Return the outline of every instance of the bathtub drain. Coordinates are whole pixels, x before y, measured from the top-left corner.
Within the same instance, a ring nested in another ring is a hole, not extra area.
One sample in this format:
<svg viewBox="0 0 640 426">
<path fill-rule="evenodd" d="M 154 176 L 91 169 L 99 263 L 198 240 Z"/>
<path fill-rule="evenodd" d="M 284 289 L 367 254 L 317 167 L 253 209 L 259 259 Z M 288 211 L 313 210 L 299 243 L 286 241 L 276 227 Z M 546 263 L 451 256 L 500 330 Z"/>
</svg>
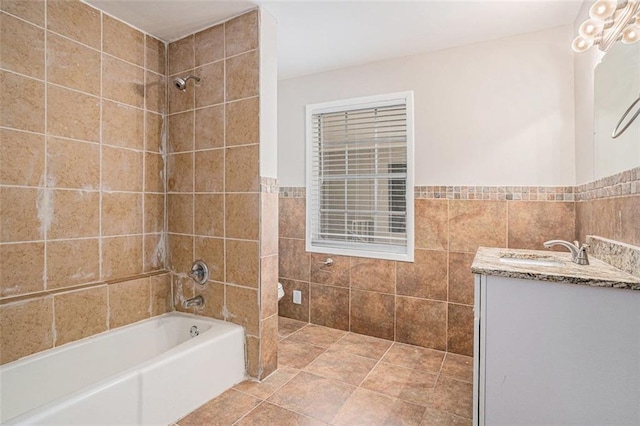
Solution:
<svg viewBox="0 0 640 426">
<path fill-rule="evenodd" d="M 195 337 L 199 335 L 199 331 L 197 325 L 196 327 L 195 325 L 190 328 L 190 333 L 191 337 Z"/>
</svg>

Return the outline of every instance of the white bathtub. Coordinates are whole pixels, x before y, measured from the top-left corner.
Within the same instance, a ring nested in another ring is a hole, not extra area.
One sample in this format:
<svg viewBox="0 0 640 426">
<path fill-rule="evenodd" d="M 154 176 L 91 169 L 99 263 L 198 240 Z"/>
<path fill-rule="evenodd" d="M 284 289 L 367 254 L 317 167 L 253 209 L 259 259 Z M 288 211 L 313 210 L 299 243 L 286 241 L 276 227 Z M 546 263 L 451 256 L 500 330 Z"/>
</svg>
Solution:
<svg viewBox="0 0 640 426">
<path fill-rule="evenodd" d="M 170 424 L 245 378 L 244 348 L 244 329 L 238 325 L 182 313 L 173 312 L 26 357 L 0 367 L 0 424 L 44 424 L 67 425 L 114 424 L 121 425 L 144 424 Z M 190 334 L 190 328 L 195 325 L 201 333 L 193 339 Z"/>
</svg>

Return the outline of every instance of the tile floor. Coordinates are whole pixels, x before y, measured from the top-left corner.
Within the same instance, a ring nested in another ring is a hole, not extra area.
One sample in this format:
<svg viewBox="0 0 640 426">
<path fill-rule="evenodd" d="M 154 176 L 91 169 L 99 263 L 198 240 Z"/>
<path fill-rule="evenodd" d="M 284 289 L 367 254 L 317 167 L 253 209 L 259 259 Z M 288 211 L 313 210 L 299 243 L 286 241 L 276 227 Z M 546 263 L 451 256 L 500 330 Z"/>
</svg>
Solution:
<svg viewBox="0 0 640 426">
<path fill-rule="evenodd" d="M 472 358 L 413 346 L 309 324 L 280 317 L 279 322 L 279 370 L 262 382 L 244 381 L 207 403 L 177 422 L 180 426 L 197 425 L 453 425 L 471 425 L 472 407 Z"/>
</svg>

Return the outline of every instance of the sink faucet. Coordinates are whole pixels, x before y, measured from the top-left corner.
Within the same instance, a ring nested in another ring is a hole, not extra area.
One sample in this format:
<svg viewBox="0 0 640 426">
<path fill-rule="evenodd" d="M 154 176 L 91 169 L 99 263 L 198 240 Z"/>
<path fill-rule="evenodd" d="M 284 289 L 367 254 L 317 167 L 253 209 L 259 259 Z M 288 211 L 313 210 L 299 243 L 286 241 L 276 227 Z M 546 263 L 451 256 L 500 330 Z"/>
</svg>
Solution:
<svg viewBox="0 0 640 426">
<path fill-rule="evenodd" d="M 550 248 L 556 245 L 560 245 L 565 247 L 571 251 L 572 257 L 572 261 L 577 264 L 582 265 L 589 265 L 589 261 L 586 249 L 590 246 L 586 244 L 579 245 L 581 244 L 576 240 L 573 244 L 567 241 L 561 240 L 551 240 L 543 243 L 546 248 Z"/>
<path fill-rule="evenodd" d="M 197 306 L 202 306 L 204 305 L 204 301 L 203 297 L 199 295 L 193 298 L 185 300 L 183 303 L 183 308 L 187 308 Z"/>
</svg>

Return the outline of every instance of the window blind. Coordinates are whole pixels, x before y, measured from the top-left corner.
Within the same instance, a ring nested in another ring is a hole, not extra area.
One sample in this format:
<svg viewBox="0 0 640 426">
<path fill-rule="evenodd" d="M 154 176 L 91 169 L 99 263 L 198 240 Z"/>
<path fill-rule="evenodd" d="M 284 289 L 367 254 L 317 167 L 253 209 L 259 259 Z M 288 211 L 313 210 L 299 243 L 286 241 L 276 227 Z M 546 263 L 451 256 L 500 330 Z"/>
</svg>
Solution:
<svg viewBox="0 0 640 426">
<path fill-rule="evenodd" d="M 307 197 L 312 245 L 317 246 L 354 248 L 358 250 L 395 253 L 406 253 L 407 249 L 407 104 L 402 99 L 358 108 L 347 108 L 311 114 L 310 138 L 311 142 L 311 180 Z"/>
</svg>

